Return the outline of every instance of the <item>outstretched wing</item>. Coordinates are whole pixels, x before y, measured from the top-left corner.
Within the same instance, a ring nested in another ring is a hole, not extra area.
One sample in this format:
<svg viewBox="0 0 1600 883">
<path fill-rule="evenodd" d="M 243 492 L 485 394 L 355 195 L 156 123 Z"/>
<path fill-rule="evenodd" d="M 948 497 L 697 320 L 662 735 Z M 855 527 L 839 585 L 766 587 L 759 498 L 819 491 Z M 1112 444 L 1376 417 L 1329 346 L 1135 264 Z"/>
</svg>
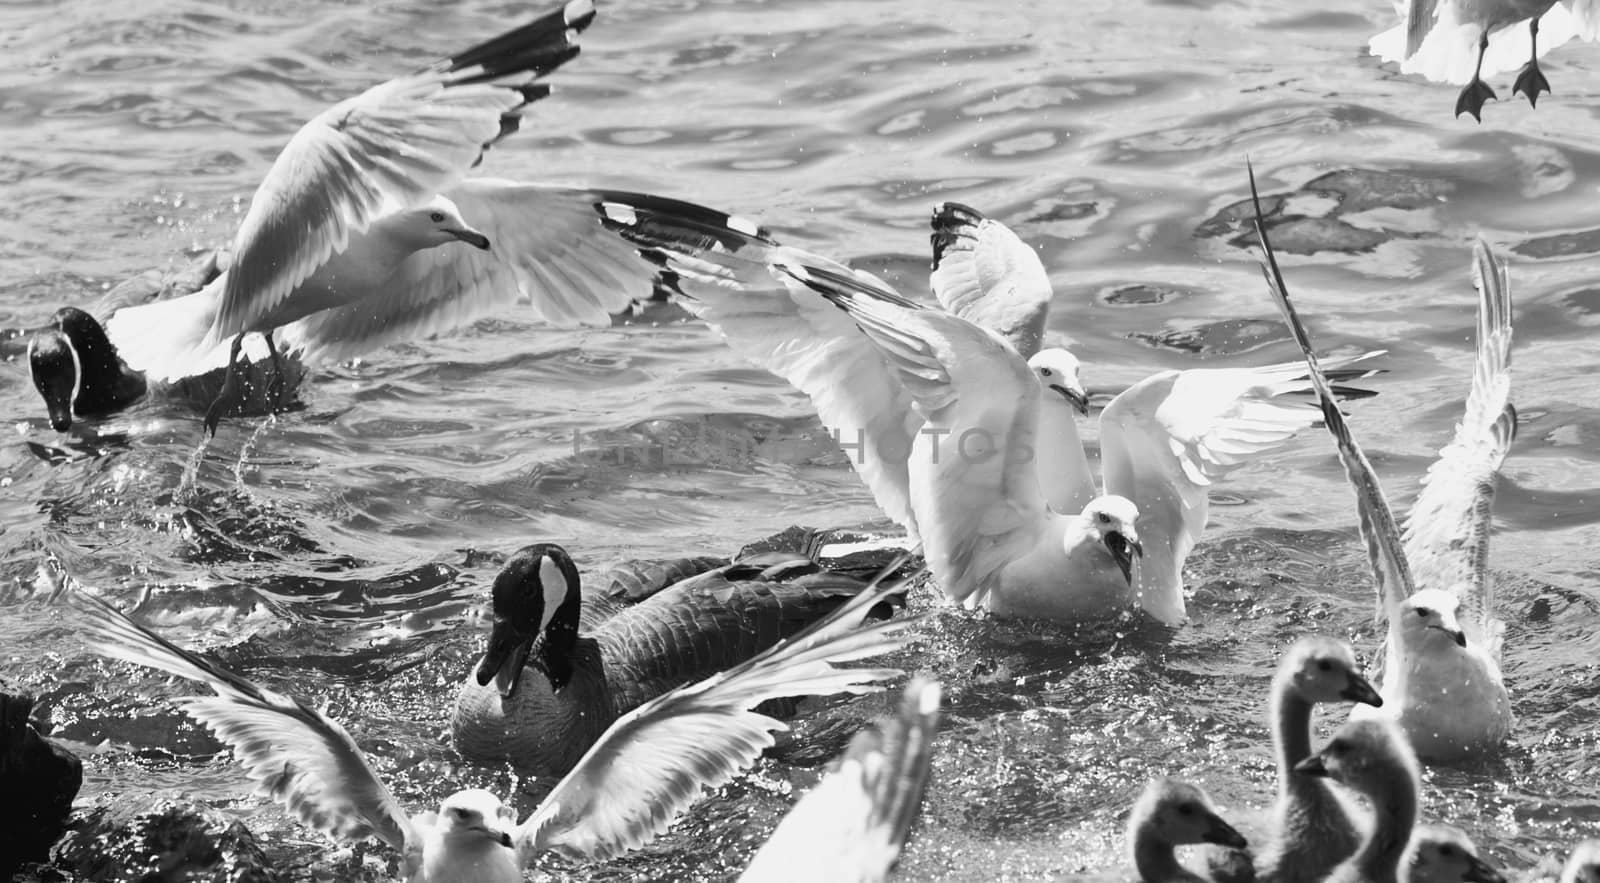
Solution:
<svg viewBox="0 0 1600 883">
<path fill-rule="evenodd" d="M 227 339 L 268 314 L 334 254 L 344 250 L 352 233 L 364 231 L 381 215 L 420 204 L 459 182 L 493 142 L 516 129 L 521 107 L 548 94 L 549 88 L 534 81 L 578 54 L 572 39 L 594 19 L 593 0 L 571 0 L 563 8 L 419 72 L 382 83 L 319 114 L 299 130 L 281 152 L 259 186 L 236 236 L 211 340 Z"/>
<path fill-rule="evenodd" d="M 1028 360 L 1040 349 L 1052 293 L 1049 278 L 1036 252 L 1004 225 L 967 206 L 951 202 L 936 205 L 932 215 L 933 270 L 929 279 L 937 301 L 949 312 L 1000 335 Z"/>
<path fill-rule="evenodd" d="M 939 724 L 940 688 L 938 682 L 918 676 L 907 685 L 897 714 L 880 722 L 876 729 L 859 732 L 835 769 L 797 801 L 762 848 L 754 856 L 740 879 L 746 883 L 774 880 L 813 880 L 831 883 L 879 883 L 887 878 L 916 817 L 930 773 L 933 742 Z"/>
<path fill-rule="evenodd" d="M 912 409 L 912 398 L 876 347 L 845 317 L 779 267 L 798 265 L 820 266 L 896 297 L 882 282 L 822 257 L 779 245 L 749 221 L 683 213 L 663 206 L 617 201 L 605 205 L 610 225 L 673 273 L 686 297 L 682 304 L 719 332 L 734 351 L 805 393 L 868 487 L 880 508 L 915 540 L 918 532 L 909 503 L 907 463 L 913 437 L 923 421 Z"/>
<path fill-rule="evenodd" d="M 1474 248 L 1474 276 L 1479 292 L 1477 361 L 1464 415 L 1451 442 L 1441 449 L 1439 459 L 1429 468 L 1420 494 L 1409 515 L 1405 530 L 1405 553 L 1418 586 L 1451 589 L 1462 601 L 1461 614 L 1480 629 L 1488 631 L 1493 604 L 1487 551 L 1492 525 L 1491 511 L 1499 469 L 1516 434 L 1517 415 L 1510 399 L 1510 370 L 1512 334 L 1512 302 L 1505 268 L 1481 239 Z"/>
<path fill-rule="evenodd" d="M 348 842 L 373 835 L 401 851 L 418 848 L 409 818 L 365 760 L 364 754 L 342 726 L 292 697 L 268 691 L 169 642 L 135 622 L 104 601 L 76 590 L 64 596 L 82 615 L 89 638 L 106 655 L 207 684 L 217 696 L 180 700 L 183 709 L 232 747 L 239 762 L 265 793 L 285 806 L 300 821 L 336 839 Z"/>
<path fill-rule="evenodd" d="M 870 692 L 882 688 L 878 683 L 902 674 L 896 668 L 838 668 L 835 664 L 873 657 L 902 648 L 915 617 L 861 624 L 873 607 L 902 589 L 898 582 L 880 578 L 876 584 L 808 631 L 718 675 L 660 696 L 617 720 L 517 830 L 515 840 L 525 861 L 546 850 L 573 857 L 601 861 L 642 845 L 659 834 L 707 788 L 716 788 L 753 763 L 786 725 L 750 709 L 774 697 Z"/>
<path fill-rule="evenodd" d="M 1341 461 L 1356 497 L 1360 528 L 1377 588 L 1377 614 L 1395 621 L 1400 604 L 1414 592 L 1412 576 L 1401 546 L 1401 535 L 1376 473 L 1360 447 L 1353 438 L 1323 374 L 1307 333 L 1289 299 L 1284 281 L 1268 238 L 1252 169 L 1250 173 L 1251 191 L 1256 213 L 1255 227 L 1263 248 L 1266 263 L 1262 268 L 1267 284 L 1306 362 L 1327 429 L 1335 440 Z"/>
</svg>

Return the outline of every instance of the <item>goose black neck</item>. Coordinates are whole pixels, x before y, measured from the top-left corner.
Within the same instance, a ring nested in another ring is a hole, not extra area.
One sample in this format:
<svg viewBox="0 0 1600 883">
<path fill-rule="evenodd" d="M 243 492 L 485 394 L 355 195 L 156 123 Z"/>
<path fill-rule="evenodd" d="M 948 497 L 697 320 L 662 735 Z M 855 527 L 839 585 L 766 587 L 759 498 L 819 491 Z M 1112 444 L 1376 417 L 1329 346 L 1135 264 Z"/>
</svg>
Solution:
<svg viewBox="0 0 1600 883">
<path fill-rule="evenodd" d="M 119 354 L 100 323 L 87 313 L 76 308 L 66 307 L 57 311 L 54 317 L 54 324 L 68 337 L 77 353 L 81 369 L 85 376 L 85 383 L 98 379 L 114 378 L 120 375 L 122 366 Z"/>
<path fill-rule="evenodd" d="M 565 595 L 536 641 L 533 653 L 548 675 L 553 689 L 559 690 L 571 679 L 572 661 L 578 643 L 581 606 L 580 576 L 573 561 L 563 548 L 555 544 L 536 544 L 528 549 L 554 563 L 565 584 Z"/>
</svg>

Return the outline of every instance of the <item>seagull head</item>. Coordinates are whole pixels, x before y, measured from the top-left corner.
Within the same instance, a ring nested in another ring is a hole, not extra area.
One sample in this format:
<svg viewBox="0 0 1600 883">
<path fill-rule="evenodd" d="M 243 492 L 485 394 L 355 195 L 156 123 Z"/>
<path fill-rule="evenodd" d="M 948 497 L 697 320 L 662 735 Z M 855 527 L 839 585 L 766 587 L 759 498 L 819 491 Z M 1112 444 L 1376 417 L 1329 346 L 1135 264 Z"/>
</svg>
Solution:
<svg viewBox="0 0 1600 883">
<path fill-rule="evenodd" d="M 511 831 L 514 821 L 512 808 L 504 805 L 496 795 L 482 789 L 468 789 L 456 793 L 445 799 L 438 814 L 437 827 L 446 843 L 465 844 L 487 840 L 511 849 L 514 843 Z"/>
<path fill-rule="evenodd" d="M 1046 394 L 1046 401 L 1051 401 L 1058 397 L 1066 402 L 1080 415 L 1088 414 L 1088 395 L 1080 379 L 1080 361 L 1070 352 L 1061 348 L 1047 348 L 1039 351 L 1027 363 L 1038 378 Z"/>
<path fill-rule="evenodd" d="M 403 213 L 403 223 L 408 237 L 416 241 L 418 249 L 435 247 L 459 241 L 464 242 L 482 250 L 489 250 L 491 244 L 488 237 L 468 224 L 453 201 L 441 195 L 437 195 L 423 205 Z"/>
<path fill-rule="evenodd" d="M 1426 636 L 1429 632 L 1437 632 L 1447 637 L 1458 647 L 1467 647 L 1467 639 L 1458 618 L 1459 600 L 1456 595 L 1444 589 L 1430 588 L 1417 591 L 1402 603 L 1400 615 L 1403 629 L 1410 635 L 1416 637 Z"/>
<path fill-rule="evenodd" d="M 494 580 L 492 591 L 493 625 L 485 652 L 476 670 L 475 680 L 482 687 L 492 680 L 503 697 L 509 698 L 516 692 L 526 663 L 537 639 L 544 633 L 548 645 L 554 646 L 575 641 L 579 608 L 579 576 L 575 565 L 564 549 L 554 544 L 539 543 L 524 547 L 511 557 Z M 563 670 L 549 671 L 552 689 L 559 689 L 570 675 L 570 665 Z"/>
<path fill-rule="evenodd" d="M 1465 833 L 1452 826 L 1439 824 L 1422 825 L 1415 830 L 1401 863 L 1408 880 L 1418 883 L 1443 883 L 1447 881 L 1467 881 L 1471 883 L 1507 883 L 1501 873 L 1478 856 L 1475 847 Z"/>
<path fill-rule="evenodd" d="M 1137 506 L 1129 499 L 1115 495 L 1106 495 L 1095 499 L 1085 506 L 1080 517 L 1086 519 L 1131 586 L 1134 560 L 1143 556 L 1143 548 L 1135 525 L 1139 514 Z"/>
<path fill-rule="evenodd" d="M 38 332 L 30 339 L 27 352 L 30 375 L 34 386 L 46 403 L 50 424 L 57 432 L 64 432 L 70 428 L 73 420 L 73 406 L 78 394 L 82 378 L 80 359 L 68 335 L 54 327 Z"/>
<path fill-rule="evenodd" d="M 1352 650 L 1347 643 L 1322 636 L 1308 636 L 1299 640 L 1290 648 L 1280 669 L 1281 677 L 1286 676 L 1296 693 L 1313 703 L 1352 701 L 1376 706 L 1382 706 L 1382 699 L 1372 685 L 1360 672 Z"/>
</svg>

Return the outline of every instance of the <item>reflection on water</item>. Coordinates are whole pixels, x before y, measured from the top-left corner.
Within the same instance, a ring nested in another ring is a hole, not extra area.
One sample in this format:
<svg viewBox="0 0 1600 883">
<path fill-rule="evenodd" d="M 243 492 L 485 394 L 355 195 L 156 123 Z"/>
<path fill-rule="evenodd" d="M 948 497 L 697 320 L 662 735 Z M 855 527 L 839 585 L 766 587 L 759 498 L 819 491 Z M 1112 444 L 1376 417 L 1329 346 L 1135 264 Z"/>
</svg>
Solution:
<svg viewBox="0 0 1600 883">
<path fill-rule="evenodd" d="M 1598 826 L 1600 449 L 1591 375 L 1600 365 L 1594 259 L 1600 247 L 1598 88 L 1575 71 L 1594 63 L 1593 49 L 1568 46 L 1548 62 L 1562 88 L 1536 111 L 1507 100 L 1480 126 L 1448 118 L 1454 90 L 1402 79 L 1361 54 L 1368 33 L 1387 25 L 1388 3 L 1308 14 L 1290 0 L 1242 4 L 1025 0 L 1017 4 L 644 0 L 603 6 L 579 59 L 555 76 L 558 92 L 485 161 L 486 174 L 659 191 L 758 217 L 782 236 L 924 292 L 931 205 L 957 198 L 1007 222 L 1039 249 L 1058 289 L 1051 331 L 1084 358 L 1090 388 L 1111 392 L 1158 368 L 1254 364 L 1293 357 L 1250 256 L 1243 159 L 1251 158 L 1298 303 L 1324 351 L 1390 350 L 1378 398 L 1349 404 L 1353 425 L 1401 503 L 1454 426 L 1473 360 L 1469 243 L 1480 234 L 1508 255 L 1517 306 L 1516 398 L 1524 421 L 1500 487 L 1494 555 L 1518 729 L 1503 758 L 1428 772 L 1425 815 L 1464 826 L 1498 863 L 1520 869 Z M 33 572 L 47 558 L 240 672 L 323 705 L 346 723 L 408 806 L 472 784 L 510 791 L 508 773 L 459 763 L 443 738 L 445 707 L 482 639 L 482 594 L 502 554 L 535 539 L 564 543 L 589 573 L 624 558 L 719 553 L 786 526 L 883 522 L 807 404 L 672 309 L 658 306 L 612 328 L 553 332 L 510 313 L 443 340 L 401 345 L 317 375 L 300 410 L 264 426 L 235 420 L 198 457 L 199 414 L 180 401 L 155 400 L 66 437 L 49 432 L 20 362 L 0 374 L 0 405 L 14 436 L 0 451 L 0 687 L 38 693 L 49 725 L 81 747 L 109 741 L 110 753 L 89 758 L 87 795 L 174 793 L 235 810 L 296 861 L 322 848 L 248 791 L 207 734 L 154 698 L 183 692 L 160 676 L 100 662 L 33 591 Z M 1192 623 L 1173 632 L 1128 622 L 1088 631 L 939 612 L 906 662 L 942 678 L 949 705 L 919 836 L 905 859 L 906 879 L 1036 879 L 1067 872 L 1122 878 L 1121 813 L 1150 775 L 1196 778 L 1254 835 L 1273 790 L 1261 704 L 1279 650 L 1306 630 L 1349 636 L 1368 657 L 1378 641 L 1348 493 L 1328 441 L 1315 433 L 1220 484 L 1211 533 L 1191 559 Z M 1 10 L 0 326 L 37 326 L 60 304 L 91 305 L 110 284 L 153 267 L 175 269 L 228 236 L 258 178 L 292 129 L 328 103 L 507 24 L 504 4 L 164 3 L 125 7 L 25 0 Z M 888 707 L 875 697 L 806 709 L 794 752 L 719 791 L 657 845 L 600 869 L 548 863 L 559 875 L 604 880 L 718 878 L 736 870 L 856 721 Z M 193 492 L 178 492 L 193 457 Z"/>
</svg>

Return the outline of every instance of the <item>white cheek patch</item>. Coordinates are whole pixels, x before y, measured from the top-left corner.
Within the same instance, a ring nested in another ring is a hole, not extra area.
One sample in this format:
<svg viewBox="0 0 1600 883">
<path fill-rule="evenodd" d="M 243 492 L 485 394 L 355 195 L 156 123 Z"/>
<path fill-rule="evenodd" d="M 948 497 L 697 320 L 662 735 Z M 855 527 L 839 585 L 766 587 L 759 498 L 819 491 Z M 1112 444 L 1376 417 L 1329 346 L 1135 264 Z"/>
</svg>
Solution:
<svg viewBox="0 0 1600 883">
<path fill-rule="evenodd" d="M 564 573 L 550 557 L 544 556 L 540 564 L 540 579 L 544 595 L 544 608 L 539 629 L 543 631 L 567 596 L 568 588 Z"/>
</svg>

